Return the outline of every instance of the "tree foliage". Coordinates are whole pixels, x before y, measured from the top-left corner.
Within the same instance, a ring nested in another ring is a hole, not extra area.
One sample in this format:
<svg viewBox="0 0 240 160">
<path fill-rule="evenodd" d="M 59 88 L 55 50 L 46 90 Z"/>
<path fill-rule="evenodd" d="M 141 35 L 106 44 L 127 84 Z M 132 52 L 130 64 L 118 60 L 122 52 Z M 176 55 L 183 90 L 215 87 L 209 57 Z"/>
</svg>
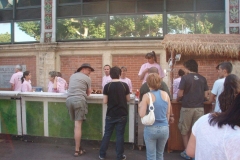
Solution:
<svg viewBox="0 0 240 160">
<path fill-rule="evenodd" d="M 162 14 L 154 14 L 150 15 L 122 15 L 110 16 L 109 21 L 109 38 L 134 37 L 159 37 L 163 36 L 162 30 L 163 26 L 163 19 Z M 167 19 L 167 27 L 168 33 L 175 34 L 186 34 L 193 33 L 203 34 L 220 33 L 224 33 L 224 13 L 196 13 L 194 17 L 194 13 L 183 13 L 181 14 L 168 14 Z M 107 16 L 101 16 L 97 17 L 72 18 L 58 19 L 57 22 L 57 30 L 56 32 L 57 40 L 66 40 L 89 39 L 106 39 L 106 33 L 108 28 L 107 23 Z M 20 29 L 30 36 L 35 38 L 36 40 L 40 40 L 40 23 L 36 21 L 32 22 L 19 22 L 17 23 Z"/>
<path fill-rule="evenodd" d="M 10 34 L 7 32 L 3 34 L 0 34 L 0 43 L 7 43 L 11 42 L 11 34 Z"/>
<path fill-rule="evenodd" d="M 17 22 L 17 24 L 20 30 L 21 30 L 31 37 L 33 37 L 36 41 L 40 41 L 40 36 L 41 32 L 40 25 L 40 21 L 29 21 L 27 22 Z"/>
</svg>

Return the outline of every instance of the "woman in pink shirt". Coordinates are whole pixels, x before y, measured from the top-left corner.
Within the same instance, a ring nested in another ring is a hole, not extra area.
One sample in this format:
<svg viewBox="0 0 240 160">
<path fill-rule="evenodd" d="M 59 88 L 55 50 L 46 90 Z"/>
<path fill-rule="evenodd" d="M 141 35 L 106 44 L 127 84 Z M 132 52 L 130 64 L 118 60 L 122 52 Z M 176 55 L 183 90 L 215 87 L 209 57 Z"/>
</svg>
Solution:
<svg viewBox="0 0 240 160">
<path fill-rule="evenodd" d="M 68 87 L 68 84 L 67 83 L 63 78 L 56 76 L 54 80 L 53 90 L 59 93 L 65 93 Z"/>
<path fill-rule="evenodd" d="M 57 72 L 55 71 L 50 71 L 49 74 L 49 79 L 48 88 L 48 92 L 56 92 L 54 89 L 54 82 L 56 75 L 57 77 Z"/>
<path fill-rule="evenodd" d="M 127 84 L 129 87 L 130 93 L 132 93 L 132 83 L 130 79 L 126 77 L 127 68 L 123 66 L 122 68 L 121 66 L 121 75 L 119 80 L 123 82 L 127 83 Z"/>
<path fill-rule="evenodd" d="M 165 75 L 163 70 L 159 64 L 157 63 L 157 59 L 156 55 L 154 51 L 151 52 L 146 54 L 145 57 L 148 61 L 148 62 L 143 64 L 141 67 L 139 72 L 138 75 L 141 81 L 142 80 L 143 80 L 142 84 L 146 82 L 146 79 L 148 75 L 148 69 L 152 67 L 156 67 L 158 70 L 160 78 L 163 78 Z"/>
<path fill-rule="evenodd" d="M 21 90 L 23 92 L 32 92 L 33 91 L 31 83 L 31 75 L 30 71 L 27 71 L 23 72 L 23 77 L 21 79 L 22 83 Z"/>
</svg>

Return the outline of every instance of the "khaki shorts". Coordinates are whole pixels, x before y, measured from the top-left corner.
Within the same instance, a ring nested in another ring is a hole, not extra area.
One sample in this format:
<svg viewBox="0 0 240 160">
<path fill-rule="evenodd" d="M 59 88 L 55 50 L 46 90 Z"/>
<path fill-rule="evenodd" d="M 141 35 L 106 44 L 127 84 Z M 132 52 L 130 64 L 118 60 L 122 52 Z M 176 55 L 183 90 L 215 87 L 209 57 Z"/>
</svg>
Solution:
<svg viewBox="0 0 240 160">
<path fill-rule="evenodd" d="M 70 116 L 71 120 L 76 121 L 82 120 L 86 120 L 86 116 L 85 116 L 88 112 L 88 106 L 86 101 L 75 97 L 69 97 L 71 98 L 67 98 L 66 103 L 66 105 L 68 109 Z"/>
<path fill-rule="evenodd" d="M 204 115 L 204 108 L 183 108 L 182 106 L 180 113 L 180 117 L 178 127 L 182 135 L 188 135 L 186 134 L 190 133 L 191 129 L 193 125 L 200 117 Z"/>
</svg>

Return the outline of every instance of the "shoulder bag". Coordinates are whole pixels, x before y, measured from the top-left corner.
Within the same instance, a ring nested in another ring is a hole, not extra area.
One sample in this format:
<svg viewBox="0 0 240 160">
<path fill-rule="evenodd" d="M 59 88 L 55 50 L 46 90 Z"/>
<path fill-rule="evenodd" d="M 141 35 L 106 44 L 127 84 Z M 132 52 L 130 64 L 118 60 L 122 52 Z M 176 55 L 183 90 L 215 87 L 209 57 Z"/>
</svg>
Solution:
<svg viewBox="0 0 240 160">
<path fill-rule="evenodd" d="M 152 98 L 150 92 L 148 92 L 148 95 L 150 99 L 149 109 L 149 113 L 148 114 L 141 118 L 142 124 L 147 125 L 151 125 L 155 122 L 155 118 L 154 109 L 155 109 L 153 105 Z"/>
</svg>

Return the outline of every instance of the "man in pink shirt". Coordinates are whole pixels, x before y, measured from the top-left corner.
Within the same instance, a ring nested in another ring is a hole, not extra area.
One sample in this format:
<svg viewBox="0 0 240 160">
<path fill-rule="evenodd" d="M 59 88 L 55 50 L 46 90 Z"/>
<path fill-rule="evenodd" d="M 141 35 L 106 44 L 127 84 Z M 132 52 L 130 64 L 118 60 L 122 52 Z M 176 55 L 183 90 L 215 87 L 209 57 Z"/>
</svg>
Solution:
<svg viewBox="0 0 240 160">
<path fill-rule="evenodd" d="M 105 64 L 104 69 L 105 76 L 103 76 L 102 81 L 102 88 L 104 88 L 104 86 L 108 83 L 112 81 L 112 78 L 110 76 L 110 67 L 111 69 L 110 65 L 106 65 Z"/>
<path fill-rule="evenodd" d="M 22 86 L 21 79 L 23 75 L 22 68 L 22 66 L 20 65 L 16 65 L 15 68 L 15 72 L 12 76 L 10 80 L 11 86 L 11 90 L 14 91 L 20 91 L 21 93 L 21 84 Z"/>
</svg>

